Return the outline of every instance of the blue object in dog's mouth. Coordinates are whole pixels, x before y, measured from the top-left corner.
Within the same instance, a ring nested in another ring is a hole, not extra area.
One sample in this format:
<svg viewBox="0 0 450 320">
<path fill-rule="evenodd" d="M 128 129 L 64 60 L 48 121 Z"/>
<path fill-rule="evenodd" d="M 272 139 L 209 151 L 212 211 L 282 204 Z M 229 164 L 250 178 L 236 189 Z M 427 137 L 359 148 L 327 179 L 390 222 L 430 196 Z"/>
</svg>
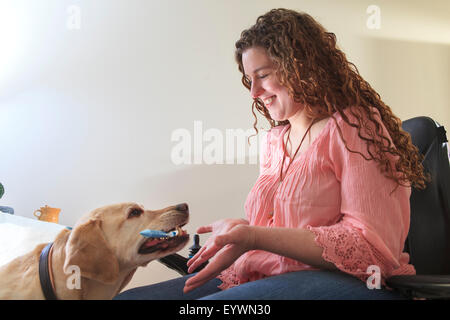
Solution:
<svg viewBox="0 0 450 320">
<path fill-rule="evenodd" d="M 183 230 L 179 227 L 176 227 L 175 231 L 165 232 L 161 230 L 156 230 L 146 229 L 140 232 L 141 235 L 147 238 L 159 238 L 157 239 L 166 238 L 170 238 L 178 236 L 183 234 Z"/>
<path fill-rule="evenodd" d="M 178 226 L 168 232 L 160 230 L 155 230 L 147 229 L 140 232 L 140 234 L 146 238 L 145 242 L 141 245 L 138 251 L 139 254 L 147 254 L 152 253 L 158 251 L 164 252 L 172 249 L 188 240 L 190 236 Z"/>
</svg>

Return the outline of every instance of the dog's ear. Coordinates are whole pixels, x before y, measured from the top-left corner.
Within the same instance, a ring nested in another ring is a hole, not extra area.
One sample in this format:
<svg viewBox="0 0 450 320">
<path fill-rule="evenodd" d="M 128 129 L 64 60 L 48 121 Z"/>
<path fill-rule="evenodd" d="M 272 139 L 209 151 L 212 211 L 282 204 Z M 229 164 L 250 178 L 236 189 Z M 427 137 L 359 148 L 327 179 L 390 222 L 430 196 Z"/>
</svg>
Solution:
<svg viewBox="0 0 450 320">
<path fill-rule="evenodd" d="M 71 266 L 77 266 L 80 268 L 81 276 L 87 278 L 98 281 L 105 284 L 110 284 L 117 280 L 119 272 L 119 265 L 116 258 L 108 244 L 100 227 L 102 222 L 99 220 L 89 220 L 89 221 L 74 228 L 72 231 L 65 249 L 66 256 L 64 266 L 64 272 L 69 273 L 67 270 Z"/>
</svg>

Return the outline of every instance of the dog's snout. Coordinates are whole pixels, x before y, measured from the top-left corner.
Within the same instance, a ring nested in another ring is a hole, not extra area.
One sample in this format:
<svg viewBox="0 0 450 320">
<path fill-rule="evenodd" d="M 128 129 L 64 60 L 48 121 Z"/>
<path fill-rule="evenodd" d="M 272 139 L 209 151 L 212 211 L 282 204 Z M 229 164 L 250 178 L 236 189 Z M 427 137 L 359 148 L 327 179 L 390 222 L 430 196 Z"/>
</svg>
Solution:
<svg viewBox="0 0 450 320">
<path fill-rule="evenodd" d="M 181 203 L 183 204 L 179 204 L 175 206 L 175 209 L 178 211 L 185 213 L 189 213 L 189 209 L 187 204 L 185 203 Z"/>
</svg>

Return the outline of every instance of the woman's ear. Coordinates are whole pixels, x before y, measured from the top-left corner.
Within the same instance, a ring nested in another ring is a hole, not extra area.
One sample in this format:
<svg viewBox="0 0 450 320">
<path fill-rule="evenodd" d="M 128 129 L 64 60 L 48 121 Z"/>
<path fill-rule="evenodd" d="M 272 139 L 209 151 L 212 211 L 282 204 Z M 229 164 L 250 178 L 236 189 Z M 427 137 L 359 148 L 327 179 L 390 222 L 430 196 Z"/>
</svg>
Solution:
<svg viewBox="0 0 450 320">
<path fill-rule="evenodd" d="M 106 284 L 112 284 L 118 279 L 119 271 L 119 264 L 114 254 L 108 244 L 101 228 L 101 220 L 91 220 L 74 228 L 69 237 L 65 250 L 66 256 L 63 271 L 69 273 L 67 269 L 71 266 L 78 266 L 82 277 L 88 278 Z"/>
</svg>

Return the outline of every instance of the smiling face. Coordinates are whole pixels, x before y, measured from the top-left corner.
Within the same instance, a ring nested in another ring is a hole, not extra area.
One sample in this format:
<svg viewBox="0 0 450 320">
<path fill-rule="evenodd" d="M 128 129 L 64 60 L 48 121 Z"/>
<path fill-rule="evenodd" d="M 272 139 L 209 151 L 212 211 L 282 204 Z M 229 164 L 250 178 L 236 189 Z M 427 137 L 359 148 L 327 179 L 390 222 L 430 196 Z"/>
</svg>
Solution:
<svg viewBox="0 0 450 320">
<path fill-rule="evenodd" d="M 277 78 L 273 62 L 272 62 L 265 49 L 258 47 L 251 47 L 243 52 L 242 57 L 242 63 L 246 77 L 248 78 L 251 84 L 251 91 L 252 98 L 261 100 L 268 111 L 272 119 L 278 121 L 287 120 L 292 117 L 303 108 L 301 104 L 295 102 L 289 95 L 288 89 L 282 85 Z"/>
</svg>

